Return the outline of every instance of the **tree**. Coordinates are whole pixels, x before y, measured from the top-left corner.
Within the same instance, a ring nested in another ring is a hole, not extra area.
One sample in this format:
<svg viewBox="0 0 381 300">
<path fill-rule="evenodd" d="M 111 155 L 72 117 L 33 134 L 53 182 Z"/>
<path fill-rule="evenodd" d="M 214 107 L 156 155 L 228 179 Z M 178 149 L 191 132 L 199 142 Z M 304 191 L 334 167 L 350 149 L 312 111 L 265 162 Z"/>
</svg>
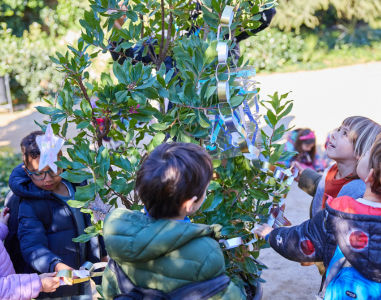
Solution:
<svg viewBox="0 0 381 300">
<path fill-rule="evenodd" d="M 277 16 L 274 20 L 273 24 L 287 31 L 295 29 L 298 34 L 302 25 L 312 29 L 322 24 L 318 17 L 318 11 L 323 11 L 323 14 L 327 14 L 327 10 L 333 11 L 332 15 L 336 15 L 336 22 L 347 27 L 347 30 L 351 35 L 356 27 L 358 21 L 362 20 L 372 26 L 374 26 L 379 19 L 381 14 L 381 2 L 377 0 L 318 0 L 314 1 L 294 0 L 285 0 L 280 2 L 280 4 L 277 10 Z"/>
<path fill-rule="evenodd" d="M 46 100 L 52 106 L 36 108 L 42 113 L 50 116 L 50 121 L 40 125 L 44 131 L 46 124 L 51 123 L 54 133 L 65 139 L 70 159 L 64 157 L 56 164 L 66 170 L 61 176 L 72 182 L 91 180 L 90 184 L 77 190 L 75 198 L 70 204 L 92 214 L 97 204 L 94 199 L 99 197 L 106 204 L 116 207 L 119 199 L 126 208 L 142 210 L 142 206 L 137 195 L 133 193 L 136 175 L 143 157 L 163 142 L 179 141 L 198 144 L 206 147 L 214 158 L 215 176 L 208 189 L 208 196 L 200 211 L 193 218 L 194 222 L 222 225 L 221 238 L 225 240 L 224 252 L 227 269 L 233 280 L 243 288 L 250 285 L 255 286 L 264 267 L 256 261 L 260 249 L 267 246 L 265 241 L 256 241 L 251 231 L 255 223 L 266 222 L 271 210 L 288 193 L 290 181 L 280 164 L 276 170 L 277 162 L 294 154 L 284 151 L 284 145 L 277 143 L 286 131 L 284 126 L 277 126 L 278 122 L 292 110 L 292 101 L 286 101 L 287 94 L 279 97 L 277 93 L 268 101 L 260 101 L 263 106 L 268 105 L 265 120 L 271 129 L 271 135 L 261 132 L 262 150 L 255 153 L 253 141 L 257 136 L 258 125 L 250 112 L 249 106 L 257 104 L 255 90 L 240 87 L 236 80 L 244 74 L 231 70 L 233 57 L 226 58 L 226 64 L 217 64 L 217 41 L 225 40 L 230 50 L 236 46 L 229 37 L 229 30 L 235 35 L 259 27 L 260 12 L 275 5 L 274 1 L 258 0 L 254 2 L 236 1 L 229 3 L 230 7 L 224 1 L 206 0 L 200 5 L 191 1 L 141 0 L 125 1 L 121 7 L 113 0 L 91 0 L 91 10 L 84 13 L 84 19 L 79 20 L 84 31 L 77 44 L 69 46 L 69 51 L 50 58 L 65 76 L 65 81 L 55 100 Z M 106 52 L 110 50 L 125 59 L 122 65 L 117 62 L 113 62 L 113 74 L 101 73 L 101 81 L 90 81 L 88 70 L 100 51 Z M 225 132 L 216 133 L 217 139 L 211 138 L 211 131 L 226 125 L 230 119 L 230 128 L 226 132 L 240 147 L 234 146 L 230 152 L 224 152 Z M 85 242 L 91 237 L 102 233 L 102 221 L 95 220 L 94 225 L 86 230 L 87 234 L 80 236 L 76 241 Z M 219 30 L 220 19 L 230 8 L 235 8 L 234 18 L 230 28 L 223 26 L 218 40 L 216 34 Z M 125 52 L 135 46 L 136 56 L 142 48 L 142 57 L 150 56 L 152 63 L 139 62 L 138 56 L 128 57 Z M 66 134 L 69 123 L 74 123 L 79 133 L 72 139 L 67 139 Z M 122 145 L 113 149 L 104 146 L 103 139 L 106 135 Z M 113 23 L 122 16 L 126 16 L 128 20 L 121 29 L 114 28 Z M 176 63 L 168 71 L 163 62 L 170 54 Z M 243 111 L 255 121 L 243 128 L 245 118 L 238 116 Z M 228 250 L 232 237 L 241 242 Z M 169 99 L 174 106 L 165 111 L 165 99 Z M 97 124 L 97 118 L 104 118 L 104 131 Z M 195 34 L 181 34 L 192 29 L 204 29 Z M 74 107 L 74 102 L 79 99 L 81 108 Z M 216 88 L 219 81 L 227 90 Z M 97 96 L 96 107 L 91 100 L 93 96 Z M 227 91 L 231 96 L 224 100 Z M 242 66 L 242 58 L 236 64 Z"/>
</svg>

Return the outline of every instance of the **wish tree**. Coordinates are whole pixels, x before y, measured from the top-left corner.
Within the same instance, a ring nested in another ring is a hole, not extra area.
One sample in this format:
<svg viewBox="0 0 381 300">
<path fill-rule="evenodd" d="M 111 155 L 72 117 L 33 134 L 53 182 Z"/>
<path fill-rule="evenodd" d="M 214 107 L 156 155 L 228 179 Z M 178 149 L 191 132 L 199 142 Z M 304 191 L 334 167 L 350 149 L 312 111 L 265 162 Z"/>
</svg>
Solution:
<svg viewBox="0 0 381 300">
<path fill-rule="evenodd" d="M 144 157 L 161 143 L 176 141 L 199 144 L 207 149 L 212 157 L 215 171 L 206 200 L 197 214 L 193 216 L 193 222 L 207 224 L 220 224 L 222 228 L 220 242 L 226 260 L 226 269 L 233 281 L 243 289 L 255 291 L 264 265 L 256 260 L 260 249 L 268 246 L 265 241 L 256 239 L 252 231 L 255 224 L 270 222 L 277 226 L 285 224 L 282 207 L 293 178 L 292 172 L 277 163 L 295 154 L 284 151 L 284 146 L 279 142 L 287 130 L 279 121 L 291 112 L 292 103 L 276 93 L 267 101 L 260 101 L 253 68 L 244 64 L 234 38 L 243 34 L 249 36 L 262 25 L 265 12 L 277 5 L 275 0 L 233 1 L 135 0 L 118 3 L 114 0 L 91 1 L 90 10 L 84 13 L 84 19 L 80 20 L 82 34 L 76 45 L 68 46 L 69 51 L 51 58 L 65 79 L 55 99 L 46 100 L 52 107 L 38 107 L 39 112 L 50 116 L 50 121 L 40 125 L 43 129 L 50 122 L 55 134 L 65 139 L 69 158 L 62 157 L 56 164 L 66 170 L 61 176 L 72 182 L 90 181 L 87 186 L 78 188 L 71 205 L 93 215 L 93 226 L 86 229 L 86 233 L 75 240 L 82 243 L 102 232 L 102 216 L 119 203 L 130 209 L 142 210 L 142 205 L 134 189 L 136 174 Z M 90 80 L 89 73 L 92 62 L 101 52 L 113 54 L 112 73 L 102 73 L 99 80 Z M 270 135 L 259 129 L 259 106 L 264 110 L 264 120 L 270 128 Z M 78 131 L 74 138 L 67 138 L 68 123 L 73 123 Z M 103 141 L 107 138 L 115 142 L 113 147 Z"/>
</svg>

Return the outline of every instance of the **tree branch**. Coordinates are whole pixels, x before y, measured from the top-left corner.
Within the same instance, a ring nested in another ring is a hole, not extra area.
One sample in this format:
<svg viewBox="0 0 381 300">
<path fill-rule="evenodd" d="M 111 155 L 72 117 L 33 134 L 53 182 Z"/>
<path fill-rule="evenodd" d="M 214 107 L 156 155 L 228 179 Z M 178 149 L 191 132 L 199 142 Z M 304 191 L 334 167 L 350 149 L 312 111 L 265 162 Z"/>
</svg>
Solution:
<svg viewBox="0 0 381 300">
<path fill-rule="evenodd" d="M 165 46 L 163 50 L 160 55 L 160 63 L 165 60 L 169 47 L 169 45 L 171 41 L 172 28 L 173 18 L 172 12 L 170 12 L 169 17 L 168 27 L 167 34 L 167 38 Z"/>
<path fill-rule="evenodd" d="M 165 15 L 164 0 L 161 0 L 161 8 L 162 16 L 161 14 L 162 28 L 162 33 L 160 45 L 159 57 L 159 61 L 160 60 L 162 56 L 162 52 L 164 45 L 164 40 L 165 22 Z"/>
</svg>

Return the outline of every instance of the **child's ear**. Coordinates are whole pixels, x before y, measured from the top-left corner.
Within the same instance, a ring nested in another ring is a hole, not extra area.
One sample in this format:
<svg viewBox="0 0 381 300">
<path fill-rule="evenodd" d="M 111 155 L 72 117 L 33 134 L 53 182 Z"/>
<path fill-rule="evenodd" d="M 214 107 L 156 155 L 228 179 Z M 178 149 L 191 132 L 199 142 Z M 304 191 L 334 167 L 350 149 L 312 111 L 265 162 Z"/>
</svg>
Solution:
<svg viewBox="0 0 381 300">
<path fill-rule="evenodd" d="M 186 211 L 188 213 L 192 213 L 193 211 L 193 206 L 195 202 L 198 198 L 195 196 L 191 198 L 192 199 L 187 200 L 183 203 L 183 207 Z"/>
<path fill-rule="evenodd" d="M 365 180 L 365 184 L 366 183 L 370 182 L 368 183 L 373 184 L 373 174 L 374 170 L 373 168 L 371 169 L 370 170 Z"/>
</svg>

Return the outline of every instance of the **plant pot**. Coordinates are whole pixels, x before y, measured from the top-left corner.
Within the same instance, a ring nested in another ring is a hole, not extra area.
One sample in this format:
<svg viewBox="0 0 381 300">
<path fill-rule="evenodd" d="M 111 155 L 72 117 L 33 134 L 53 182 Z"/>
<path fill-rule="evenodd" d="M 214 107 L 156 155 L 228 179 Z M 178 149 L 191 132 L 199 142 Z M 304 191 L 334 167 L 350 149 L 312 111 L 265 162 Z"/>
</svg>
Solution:
<svg viewBox="0 0 381 300">
<path fill-rule="evenodd" d="M 247 296 L 247 300 L 261 300 L 263 296 L 263 288 L 261 283 L 257 281 L 257 286 L 249 285 L 249 286 L 245 288 Z"/>
</svg>

